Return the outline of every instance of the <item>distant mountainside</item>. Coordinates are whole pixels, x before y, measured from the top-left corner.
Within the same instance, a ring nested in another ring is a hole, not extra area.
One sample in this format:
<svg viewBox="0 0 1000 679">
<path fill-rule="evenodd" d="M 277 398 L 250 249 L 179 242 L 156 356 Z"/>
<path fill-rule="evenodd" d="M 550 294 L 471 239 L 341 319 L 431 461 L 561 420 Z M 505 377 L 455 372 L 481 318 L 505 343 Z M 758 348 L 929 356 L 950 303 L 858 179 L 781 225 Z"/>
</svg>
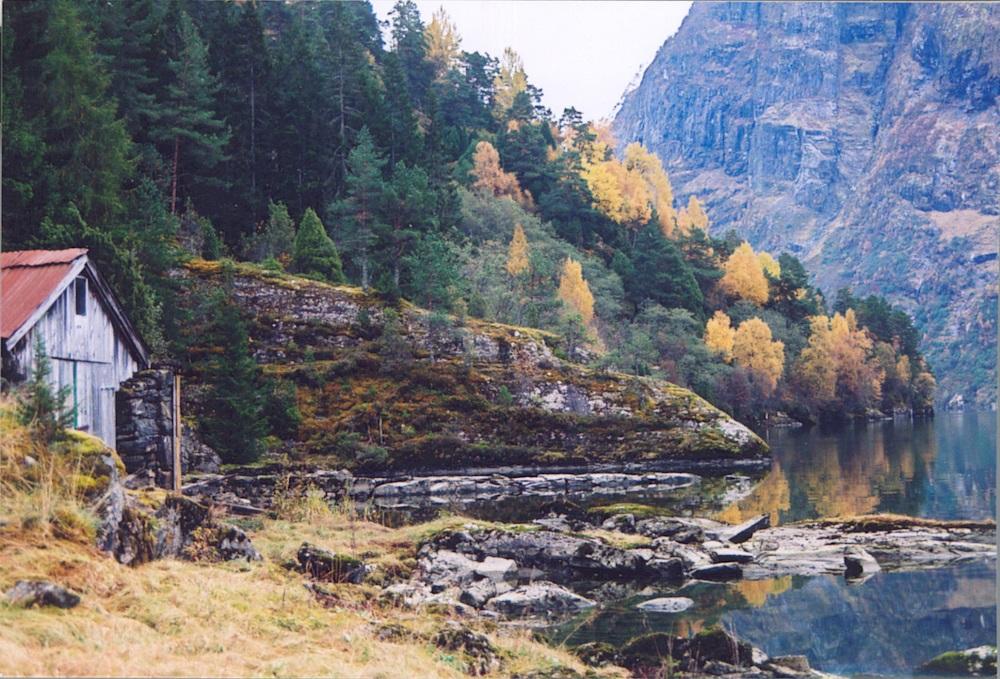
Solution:
<svg viewBox="0 0 1000 679">
<path fill-rule="evenodd" d="M 677 34 L 662 46 L 637 88 L 626 95 L 613 125 L 621 145 L 637 140 L 658 154 L 670 173 L 680 205 L 693 192 L 706 201 L 713 234 L 734 228 L 756 247 L 795 253 L 807 263 L 828 295 L 847 284 L 858 294 L 880 293 L 911 311 L 924 334 L 922 343 L 937 374 L 943 400 L 958 394 L 981 405 L 996 403 L 997 257 L 1000 222 L 1000 5 L 969 3 L 904 4 L 804 3 L 695 3 Z"/>
</svg>

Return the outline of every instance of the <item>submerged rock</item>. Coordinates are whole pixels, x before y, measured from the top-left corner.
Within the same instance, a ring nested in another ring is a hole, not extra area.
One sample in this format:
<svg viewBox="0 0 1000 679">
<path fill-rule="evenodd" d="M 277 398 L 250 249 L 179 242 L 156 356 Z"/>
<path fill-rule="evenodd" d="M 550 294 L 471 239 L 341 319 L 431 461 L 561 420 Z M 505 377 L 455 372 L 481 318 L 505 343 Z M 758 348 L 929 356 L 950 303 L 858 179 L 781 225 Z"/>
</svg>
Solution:
<svg viewBox="0 0 1000 679">
<path fill-rule="evenodd" d="M 80 602 L 80 596 L 57 584 L 42 580 L 20 580 L 4 594 L 5 599 L 11 606 L 29 608 L 34 606 L 45 607 L 49 606 L 67 609 L 77 606 Z"/>
<path fill-rule="evenodd" d="M 719 536 L 722 540 L 735 544 L 740 544 L 746 542 L 759 530 L 770 527 L 770 516 L 765 514 L 751 519 L 739 525 L 720 531 Z"/>
<path fill-rule="evenodd" d="M 713 581 L 723 581 L 736 580 L 743 577 L 743 570 L 739 565 L 732 563 L 720 563 L 696 567 L 690 570 L 690 576 L 695 579 Z"/>
<path fill-rule="evenodd" d="M 844 555 L 845 578 L 850 579 L 857 579 L 866 577 L 880 571 L 881 569 L 877 561 L 866 551 L 860 549 Z"/>
<path fill-rule="evenodd" d="M 649 600 L 637 604 L 636 608 L 647 612 L 662 613 L 674 613 L 686 610 L 694 605 L 694 601 L 685 597 L 663 597 Z"/>
<path fill-rule="evenodd" d="M 743 550 L 737 549 L 719 548 L 709 550 L 708 555 L 713 563 L 736 563 L 741 564 L 753 562 L 754 555 Z"/>
</svg>

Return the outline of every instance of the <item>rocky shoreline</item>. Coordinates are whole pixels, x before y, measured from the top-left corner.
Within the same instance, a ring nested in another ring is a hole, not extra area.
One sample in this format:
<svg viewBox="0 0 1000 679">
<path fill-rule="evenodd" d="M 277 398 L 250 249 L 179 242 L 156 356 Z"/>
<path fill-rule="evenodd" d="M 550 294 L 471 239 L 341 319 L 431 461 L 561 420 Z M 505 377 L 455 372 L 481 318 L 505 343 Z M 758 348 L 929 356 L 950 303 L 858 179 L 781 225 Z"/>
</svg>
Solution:
<svg viewBox="0 0 1000 679">
<path fill-rule="evenodd" d="M 461 474 L 399 474 L 373 477 L 355 476 L 346 470 L 282 469 L 275 467 L 237 470 L 226 474 L 202 474 L 183 486 L 183 494 L 229 506 L 263 510 L 271 507 L 276 493 L 319 491 L 328 502 L 339 502 L 345 499 L 387 507 L 415 500 L 443 504 L 458 500 L 469 501 L 525 496 L 546 497 L 566 494 L 597 493 L 614 494 L 669 491 L 696 486 L 702 482 L 701 474 L 734 477 L 736 472 L 760 472 L 767 469 L 770 459 L 758 460 L 708 460 L 682 465 L 686 472 L 677 471 L 677 461 L 665 461 L 661 464 L 612 464 L 542 468 L 534 467 L 506 467 L 468 470 Z"/>
<path fill-rule="evenodd" d="M 937 568 L 964 561 L 996 559 L 995 526 L 992 522 L 936 522 L 896 518 L 893 524 L 878 517 L 867 523 L 862 519 L 771 527 L 765 515 L 735 527 L 708 520 L 657 517 L 637 520 L 633 514 L 616 514 L 595 525 L 577 517 L 554 513 L 529 525 L 496 529 L 469 524 L 466 529 L 438 535 L 419 548 L 417 569 L 409 582 L 392 585 L 385 592 L 409 606 L 444 604 L 467 614 L 481 613 L 491 617 L 535 617 L 547 619 L 599 605 L 599 596 L 590 596 L 601 582 L 655 583 L 680 588 L 689 581 L 762 580 L 781 576 L 835 574 L 857 582 L 879 571 Z M 628 544 L 626 536 L 634 536 L 636 546 L 615 546 Z M 596 528 L 604 535 L 587 535 Z"/>
</svg>

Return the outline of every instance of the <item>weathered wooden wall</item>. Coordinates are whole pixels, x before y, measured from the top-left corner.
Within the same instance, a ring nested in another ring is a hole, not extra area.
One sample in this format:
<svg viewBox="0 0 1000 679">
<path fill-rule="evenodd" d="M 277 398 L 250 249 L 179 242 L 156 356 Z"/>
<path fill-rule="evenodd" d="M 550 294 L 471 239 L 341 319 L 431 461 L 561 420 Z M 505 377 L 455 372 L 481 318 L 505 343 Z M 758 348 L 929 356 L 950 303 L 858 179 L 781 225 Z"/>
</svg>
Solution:
<svg viewBox="0 0 1000 679">
<path fill-rule="evenodd" d="M 92 281 L 87 280 L 87 315 L 76 314 L 75 288 L 79 283 L 79 278 L 71 283 L 44 315 L 10 351 L 10 363 L 16 376 L 27 379 L 35 367 L 35 347 L 37 338 L 41 338 L 52 365 L 51 384 L 54 389 L 68 388 L 67 407 L 76 406 L 75 427 L 98 436 L 112 447 L 116 444 L 115 393 L 120 384 L 141 368 L 116 330 L 111 319 L 95 294 Z"/>
</svg>

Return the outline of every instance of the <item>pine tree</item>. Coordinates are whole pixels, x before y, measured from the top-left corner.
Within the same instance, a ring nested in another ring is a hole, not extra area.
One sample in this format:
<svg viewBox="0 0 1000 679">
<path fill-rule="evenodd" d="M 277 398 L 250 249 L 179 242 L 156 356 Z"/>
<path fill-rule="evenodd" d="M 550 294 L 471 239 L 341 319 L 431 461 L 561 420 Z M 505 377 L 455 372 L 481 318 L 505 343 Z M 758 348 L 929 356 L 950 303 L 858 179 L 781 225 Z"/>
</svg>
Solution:
<svg viewBox="0 0 1000 679">
<path fill-rule="evenodd" d="M 340 257 L 335 245 L 327 233 L 321 221 L 313 209 L 309 207 L 303 216 L 295 239 L 292 266 L 296 272 L 333 283 L 341 283 L 345 282 Z"/>
<path fill-rule="evenodd" d="M 563 264 L 558 291 L 559 297 L 571 313 L 578 315 L 585 326 L 589 326 L 594 317 L 594 299 L 587 282 L 583 277 L 581 263 L 567 256 Z"/>
<path fill-rule="evenodd" d="M 528 243 L 522 224 L 518 223 L 515 225 L 512 239 L 508 249 L 508 255 L 505 268 L 510 276 L 517 277 L 530 272 L 529 247 Z"/>
<path fill-rule="evenodd" d="M 640 233 L 635 246 L 632 261 L 633 275 L 626 281 L 626 293 L 637 309 L 645 300 L 650 300 L 666 308 L 680 308 L 687 309 L 698 318 L 703 318 L 703 297 L 691 269 L 675 245 L 665 237 L 659 225 L 650 224 Z"/>
<path fill-rule="evenodd" d="M 426 234 L 417 241 L 412 253 L 405 258 L 404 264 L 409 276 L 404 291 L 412 299 L 422 306 L 433 311 L 449 311 L 457 295 L 457 291 L 460 280 L 457 255 L 453 246 L 436 234 Z"/>
<path fill-rule="evenodd" d="M 66 403 L 69 398 L 69 387 L 65 386 L 55 392 L 50 385 L 51 373 L 51 363 L 41 336 L 36 336 L 34 347 L 34 358 L 35 362 L 30 378 L 21 388 L 18 394 L 18 418 L 23 425 L 30 427 L 37 433 L 39 440 L 46 444 L 54 440 L 64 429 L 73 426 L 75 417 L 74 407 L 67 408 Z"/>
<path fill-rule="evenodd" d="M 410 167 L 403 161 L 394 167 L 392 178 L 387 186 L 383 217 L 377 224 L 377 246 L 374 251 L 379 254 L 382 273 L 381 289 L 388 292 L 399 292 L 401 265 L 421 233 L 433 231 L 437 225 L 435 217 L 436 197 L 430 187 L 426 172 L 421 167 Z"/>
<path fill-rule="evenodd" d="M 427 47 L 424 26 L 415 2 L 411 0 L 397 0 L 390 13 L 391 21 L 391 31 L 394 54 L 398 56 L 405 78 L 408 92 L 418 104 L 423 102 L 425 94 L 433 78 L 433 64 L 427 60 Z"/>
<path fill-rule="evenodd" d="M 290 263 L 296 235 L 294 223 L 289 214 L 286 206 L 282 203 L 276 203 L 268 201 L 268 219 L 262 232 L 257 235 L 251 245 L 250 255 L 257 261 L 263 261 L 271 259 L 277 260 L 283 267 Z"/>
</svg>

